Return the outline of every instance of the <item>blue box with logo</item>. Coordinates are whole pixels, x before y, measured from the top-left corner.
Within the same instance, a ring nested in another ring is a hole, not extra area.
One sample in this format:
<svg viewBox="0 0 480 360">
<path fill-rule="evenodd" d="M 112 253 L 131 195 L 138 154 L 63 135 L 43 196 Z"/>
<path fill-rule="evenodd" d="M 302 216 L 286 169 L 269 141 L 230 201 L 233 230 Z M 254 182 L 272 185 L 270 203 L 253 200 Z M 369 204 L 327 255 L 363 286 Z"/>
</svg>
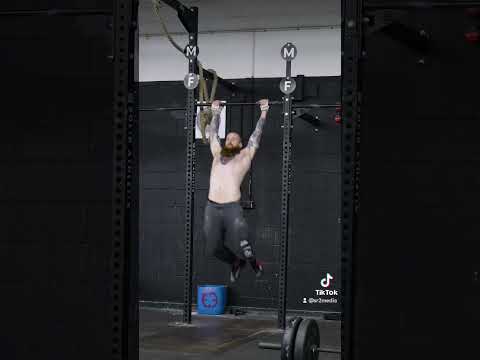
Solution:
<svg viewBox="0 0 480 360">
<path fill-rule="evenodd" d="M 227 297 L 227 287 L 224 285 L 204 285 L 198 286 L 197 299 L 197 306 L 198 314 L 213 315 L 219 315 L 224 313 Z"/>
</svg>

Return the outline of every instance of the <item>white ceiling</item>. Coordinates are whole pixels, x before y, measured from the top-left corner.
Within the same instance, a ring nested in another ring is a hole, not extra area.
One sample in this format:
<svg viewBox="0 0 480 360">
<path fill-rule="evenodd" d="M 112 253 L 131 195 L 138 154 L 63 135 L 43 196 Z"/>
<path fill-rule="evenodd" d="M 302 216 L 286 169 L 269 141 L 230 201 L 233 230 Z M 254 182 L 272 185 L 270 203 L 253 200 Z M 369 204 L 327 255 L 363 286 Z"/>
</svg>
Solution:
<svg viewBox="0 0 480 360">
<path fill-rule="evenodd" d="M 197 6 L 199 10 L 199 32 L 207 32 L 226 31 L 301 28 L 330 27 L 339 27 L 341 20 L 341 0 L 270 0 L 266 1 L 238 0 L 184 0 L 180 2 L 186 6 Z M 151 35 L 162 34 L 160 22 L 153 11 L 151 0 L 140 0 L 139 17 L 140 35 Z M 173 9 L 165 5 L 162 14 L 170 33 L 186 33 Z"/>
</svg>

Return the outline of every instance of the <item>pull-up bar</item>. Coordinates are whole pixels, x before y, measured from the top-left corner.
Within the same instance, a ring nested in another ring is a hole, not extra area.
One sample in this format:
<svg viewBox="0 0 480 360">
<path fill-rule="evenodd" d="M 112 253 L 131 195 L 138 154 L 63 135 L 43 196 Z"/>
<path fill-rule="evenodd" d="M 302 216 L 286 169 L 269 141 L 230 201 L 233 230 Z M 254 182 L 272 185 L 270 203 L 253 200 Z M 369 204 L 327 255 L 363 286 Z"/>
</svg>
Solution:
<svg viewBox="0 0 480 360">
<path fill-rule="evenodd" d="M 291 106 L 298 109 L 301 108 L 339 108 L 341 104 L 295 104 Z M 175 111 L 186 110 L 186 107 L 159 107 L 155 108 L 141 108 L 140 111 Z M 243 102 L 235 103 L 223 102 L 221 106 L 238 106 L 259 105 L 255 102 Z M 211 106 L 211 103 L 205 102 L 199 103 L 201 102 L 196 102 L 195 107 L 207 106 Z M 283 105 L 283 101 L 270 101 L 269 104 L 275 106 Z"/>
<path fill-rule="evenodd" d="M 341 106 L 338 104 L 299 104 L 298 103 L 292 106 L 295 108 L 335 108 Z M 222 106 L 235 106 L 258 105 L 258 103 L 256 102 L 237 102 L 233 103 L 225 102 L 221 102 Z M 283 101 L 269 101 L 269 105 L 284 105 Z M 210 106 L 211 104 L 212 103 L 204 102 L 197 102 L 196 105 L 199 106 Z"/>
</svg>

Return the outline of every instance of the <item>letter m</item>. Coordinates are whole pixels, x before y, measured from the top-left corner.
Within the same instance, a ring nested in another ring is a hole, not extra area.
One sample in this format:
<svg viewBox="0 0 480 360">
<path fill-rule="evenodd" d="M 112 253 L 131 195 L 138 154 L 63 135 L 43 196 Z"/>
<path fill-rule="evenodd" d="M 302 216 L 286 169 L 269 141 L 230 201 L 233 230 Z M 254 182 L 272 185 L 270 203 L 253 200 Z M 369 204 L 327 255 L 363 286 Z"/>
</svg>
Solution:
<svg viewBox="0 0 480 360">
<path fill-rule="evenodd" d="M 196 55 L 197 49 L 195 46 L 188 46 L 186 50 L 187 54 L 186 53 L 187 58 L 189 56 L 194 56 L 194 58 L 197 54 Z"/>
<path fill-rule="evenodd" d="M 295 55 L 295 48 L 291 47 L 293 48 L 287 49 L 289 48 L 284 48 L 284 57 L 286 58 L 290 57 L 294 57 Z"/>
</svg>

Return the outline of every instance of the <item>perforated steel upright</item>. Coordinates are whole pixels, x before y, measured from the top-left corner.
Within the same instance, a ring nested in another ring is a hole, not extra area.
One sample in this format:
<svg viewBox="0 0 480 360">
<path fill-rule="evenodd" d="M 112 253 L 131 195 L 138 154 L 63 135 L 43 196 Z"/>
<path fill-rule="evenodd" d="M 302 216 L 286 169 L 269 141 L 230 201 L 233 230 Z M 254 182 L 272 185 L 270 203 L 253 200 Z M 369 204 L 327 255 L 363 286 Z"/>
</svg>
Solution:
<svg viewBox="0 0 480 360">
<path fill-rule="evenodd" d="M 362 51 L 363 0 L 342 0 L 342 7 L 342 126 L 342 220 L 342 286 L 343 298 L 341 342 L 342 359 L 350 359 L 352 354 L 351 340 L 354 317 L 352 316 L 353 308 L 353 295 L 352 291 L 354 278 L 352 270 L 352 264 L 354 244 L 355 224 L 359 186 L 360 159 L 359 155 L 360 99 L 359 69 Z"/>
<path fill-rule="evenodd" d="M 286 93 L 283 97 L 283 137 L 282 148 L 283 152 L 282 161 L 282 184 L 281 207 L 281 226 L 280 249 L 280 263 L 279 286 L 278 323 L 278 328 L 286 329 L 286 312 L 287 290 L 287 277 L 289 228 L 289 206 L 291 182 L 291 153 L 292 149 L 291 134 L 293 126 L 292 121 L 292 96 Z M 286 61 L 286 79 L 290 79 L 291 75 L 291 61 Z"/>
<path fill-rule="evenodd" d="M 127 166 L 126 189 L 126 219 L 127 223 L 126 230 L 129 240 L 126 246 L 126 272 L 129 276 L 127 286 L 127 290 L 128 306 L 126 306 L 126 322 L 128 327 L 126 333 L 127 342 L 126 351 L 128 360 L 136 360 L 139 356 L 138 348 L 139 344 L 138 332 L 139 326 L 139 303 L 138 298 L 139 286 L 139 206 L 140 202 L 139 193 L 139 150 L 140 146 L 139 135 L 139 63 L 138 8 L 135 1 L 132 7 L 129 36 L 129 87 L 127 112 Z"/>
<path fill-rule="evenodd" d="M 128 108 L 130 87 L 135 64 L 131 56 L 134 52 L 131 34 L 134 18 L 134 0 L 120 0 L 114 2 L 113 28 L 114 32 L 114 43 L 112 56 L 114 73 L 113 96 L 114 101 L 113 108 L 113 168 L 112 239 L 112 255 L 111 259 L 112 279 L 111 286 L 112 355 L 112 359 L 120 359 L 127 358 L 128 346 L 128 305 L 129 299 L 127 295 L 129 281 L 126 266 L 128 262 L 127 251 L 130 239 L 128 231 L 127 210 L 129 191 L 127 178 L 129 154 L 127 150 L 129 146 L 127 133 L 129 118 Z"/>
<path fill-rule="evenodd" d="M 184 280 L 184 301 L 183 322 L 187 323 L 191 323 L 191 313 L 193 289 L 192 288 L 192 283 L 193 227 L 194 194 L 195 178 L 195 93 L 195 89 L 188 90 L 186 109 L 186 123 L 185 127 L 186 131 L 187 141 L 186 178 L 185 219 L 185 229 L 184 252 L 185 259 Z M 189 31 L 189 46 L 197 47 L 198 38 L 198 8 L 194 7 L 187 10 L 193 13 L 188 17 L 192 20 L 188 27 Z M 196 64 L 196 60 L 189 60 L 188 73 L 197 73 Z"/>
</svg>

